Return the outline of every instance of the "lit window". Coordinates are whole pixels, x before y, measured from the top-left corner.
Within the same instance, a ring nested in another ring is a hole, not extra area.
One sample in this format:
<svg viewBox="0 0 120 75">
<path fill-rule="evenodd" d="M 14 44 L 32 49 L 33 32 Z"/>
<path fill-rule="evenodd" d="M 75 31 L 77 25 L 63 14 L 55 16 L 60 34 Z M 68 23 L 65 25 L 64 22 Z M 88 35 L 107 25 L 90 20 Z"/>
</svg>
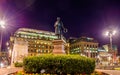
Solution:
<svg viewBox="0 0 120 75">
<path fill-rule="evenodd" d="M 87 49 L 89 49 L 88 46 Z"/>
<path fill-rule="evenodd" d="M 24 37 L 24 35 L 21 35 L 21 37 Z"/>
<path fill-rule="evenodd" d="M 37 43 L 38 44 L 39 44 L 38 40 Z"/>
<path fill-rule="evenodd" d="M 86 49 L 86 47 L 83 48 Z"/>
<path fill-rule="evenodd" d="M 19 37 L 19 35 L 15 35 L 18 37 Z"/>
<path fill-rule="evenodd" d="M 30 36 L 27 37 L 30 38 Z"/>
<path fill-rule="evenodd" d="M 24 37 L 27 38 L 26 34 Z"/>
</svg>

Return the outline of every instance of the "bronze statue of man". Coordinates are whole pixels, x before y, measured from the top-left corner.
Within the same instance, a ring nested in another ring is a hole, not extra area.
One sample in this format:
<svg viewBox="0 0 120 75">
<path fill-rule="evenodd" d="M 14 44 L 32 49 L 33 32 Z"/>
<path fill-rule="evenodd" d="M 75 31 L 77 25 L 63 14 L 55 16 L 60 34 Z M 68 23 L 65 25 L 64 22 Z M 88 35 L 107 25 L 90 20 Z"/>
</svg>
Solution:
<svg viewBox="0 0 120 75">
<path fill-rule="evenodd" d="M 58 37 L 58 39 L 61 39 L 63 34 L 62 32 L 65 32 L 66 34 L 67 30 L 68 29 L 64 28 L 64 26 L 61 20 L 60 21 L 60 17 L 57 17 L 57 20 L 54 25 L 55 29 L 55 33 Z"/>
</svg>

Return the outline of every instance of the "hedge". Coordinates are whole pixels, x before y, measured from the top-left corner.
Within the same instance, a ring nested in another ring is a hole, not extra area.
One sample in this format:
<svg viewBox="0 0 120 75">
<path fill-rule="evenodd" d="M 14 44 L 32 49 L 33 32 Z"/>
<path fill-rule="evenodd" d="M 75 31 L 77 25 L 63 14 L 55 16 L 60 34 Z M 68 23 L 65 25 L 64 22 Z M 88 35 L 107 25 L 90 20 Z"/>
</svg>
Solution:
<svg viewBox="0 0 120 75">
<path fill-rule="evenodd" d="M 85 73 L 88 74 L 93 73 L 93 72 L 95 68 L 95 63 L 94 59 L 89 58 L 77 55 L 42 55 L 38 56 L 33 56 L 24 58 L 23 63 L 24 71 L 28 73 L 40 73 L 45 71 L 45 73 L 56 74 L 64 73 L 65 74 L 81 74 Z"/>
<path fill-rule="evenodd" d="M 23 63 L 21 62 L 16 62 L 14 63 L 15 67 L 22 67 L 23 65 Z"/>
</svg>

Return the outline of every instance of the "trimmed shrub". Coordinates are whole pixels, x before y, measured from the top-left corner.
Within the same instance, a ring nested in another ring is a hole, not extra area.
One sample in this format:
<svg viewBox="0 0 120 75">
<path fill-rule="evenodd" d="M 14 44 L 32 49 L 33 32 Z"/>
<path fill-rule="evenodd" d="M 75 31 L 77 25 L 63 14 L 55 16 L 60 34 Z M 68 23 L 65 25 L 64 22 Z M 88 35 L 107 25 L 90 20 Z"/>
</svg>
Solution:
<svg viewBox="0 0 120 75">
<path fill-rule="evenodd" d="M 15 64 L 15 67 L 23 67 L 23 63 L 21 62 L 15 62 L 14 66 Z"/>
<path fill-rule="evenodd" d="M 84 73 L 89 74 L 93 72 L 95 68 L 95 63 L 94 59 L 89 58 L 77 55 L 42 55 L 38 56 L 33 56 L 24 58 L 23 65 L 25 72 L 30 73 L 42 73 L 40 72 L 45 71 L 45 73 L 58 74 L 64 73 L 65 74 L 75 74 L 76 72 L 76 74 L 80 73 L 78 74 Z"/>
</svg>

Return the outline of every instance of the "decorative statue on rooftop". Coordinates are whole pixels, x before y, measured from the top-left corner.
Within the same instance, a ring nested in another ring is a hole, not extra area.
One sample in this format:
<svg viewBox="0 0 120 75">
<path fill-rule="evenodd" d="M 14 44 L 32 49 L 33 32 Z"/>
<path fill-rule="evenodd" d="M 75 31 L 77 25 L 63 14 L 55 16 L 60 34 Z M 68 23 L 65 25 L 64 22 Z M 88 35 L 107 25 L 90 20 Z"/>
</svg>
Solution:
<svg viewBox="0 0 120 75">
<path fill-rule="evenodd" d="M 67 30 L 64 26 L 61 20 L 60 21 L 60 17 L 57 17 L 57 20 L 54 25 L 55 29 L 55 33 L 58 37 L 58 39 L 61 39 L 64 31 L 65 34 L 67 31 Z"/>
</svg>

